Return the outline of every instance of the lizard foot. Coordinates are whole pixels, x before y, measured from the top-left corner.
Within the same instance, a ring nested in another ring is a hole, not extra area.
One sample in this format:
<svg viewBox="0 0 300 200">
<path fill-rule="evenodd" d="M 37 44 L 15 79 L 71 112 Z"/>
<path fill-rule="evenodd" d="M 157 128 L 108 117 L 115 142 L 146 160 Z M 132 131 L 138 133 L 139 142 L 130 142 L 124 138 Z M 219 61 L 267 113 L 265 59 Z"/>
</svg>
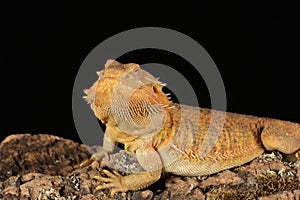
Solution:
<svg viewBox="0 0 300 200">
<path fill-rule="evenodd" d="M 111 193 L 112 197 L 115 193 L 120 192 L 125 192 L 129 190 L 128 188 L 124 187 L 121 180 L 122 180 L 123 176 L 116 171 L 111 172 L 107 170 L 103 170 L 103 171 L 107 177 L 97 176 L 94 177 L 96 180 L 105 182 L 107 184 L 100 185 L 95 188 L 94 193 L 99 190 L 101 190 L 107 188 L 112 188 Z"/>
<path fill-rule="evenodd" d="M 81 168 L 86 167 L 92 163 L 92 162 L 97 161 L 101 161 L 104 157 L 108 156 L 108 153 L 104 151 L 99 151 L 99 152 L 92 154 L 92 156 L 88 159 L 82 162 L 80 165 Z"/>
</svg>

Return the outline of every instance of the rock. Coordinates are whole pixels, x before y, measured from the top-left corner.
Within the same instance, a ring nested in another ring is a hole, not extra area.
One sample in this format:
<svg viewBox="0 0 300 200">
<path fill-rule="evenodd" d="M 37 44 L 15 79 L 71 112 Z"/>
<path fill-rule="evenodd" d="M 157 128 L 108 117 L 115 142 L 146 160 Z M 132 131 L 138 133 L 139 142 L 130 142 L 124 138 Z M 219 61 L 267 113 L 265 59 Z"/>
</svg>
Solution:
<svg viewBox="0 0 300 200">
<path fill-rule="evenodd" d="M 153 196 L 153 192 L 151 190 L 148 190 L 144 191 L 138 191 L 133 194 L 132 199 L 134 200 L 138 200 L 142 199 L 147 200 L 151 200 Z"/>
<path fill-rule="evenodd" d="M 244 182 L 242 178 L 241 178 L 236 174 L 228 170 L 224 170 L 226 171 L 221 172 L 216 176 L 210 177 L 200 183 L 199 186 L 200 188 L 204 189 L 211 186 L 224 185 L 228 185 L 228 184 L 233 186 L 236 185 L 240 184 Z"/>
<path fill-rule="evenodd" d="M 76 144 L 75 142 L 55 136 L 43 134 L 36 135 L 24 134 L 19 135 L 12 135 L 7 137 L 0 145 L 0 156 L 1 160 L 0 165 L 0 181 L 6 180 L 9 177 L 17 175 L 21 175 L 30 172 L 44 173 L 50 175 L 60 175 L 64 176 L 76 168 L 79 163 L 84 159 L 87 159 L 90 155 L 86 148 L 82 145 Z"/>
<path fill-rule="evenodd" d="M 297 190 L 293 191 L 287 191 L 281 192 L 276 194 L 263 197 L 259 197 L 258 200 L 272 200 L 276 199 L 285 200 L 291 200 L 291 199 L 295 200 L 299 200 L 300 198 L 300 190 Z"/>
<path fill-rule="evenodd" d="M 88 166 L 80 168 L 79 164 L 90 157 L 90 152 L 86 149 L 101 149 L 101 147 L 86 147 L 73 141 L 50 135 L 42 134 L 37 135 L 23 134 L 19 135 L 12 135 L 8 137 L 0 143 L 0 199 L 63 199 L 67 200 L 76 199 L 117 199 L 121 200 L 130 199 L 154 200 L 175 199 L 257 199 L 261 200 L 276 199 L 300 199 L 300 170 L 298 170 L 299 163 L 288 161 L 279 152 L 265 153 L 258 158 L 242 166 L 220 172 L 212 175 L 200 177 L 186 177 L 169 174 L 164 174 L 160 180 L 147 188 L 139 191 L 115 194 L 112 198 L 109 189 L 93 192 L 96 187 L 101 183 L 93 179 L 94 176 L 101 174 L 101 167 L 112 168 L 117 170 L 124 174 L 136 173 L 143 170 L 134 156 L 124 151 L 106 157 L 102 162 L 94 161 Z"/>
</svg>

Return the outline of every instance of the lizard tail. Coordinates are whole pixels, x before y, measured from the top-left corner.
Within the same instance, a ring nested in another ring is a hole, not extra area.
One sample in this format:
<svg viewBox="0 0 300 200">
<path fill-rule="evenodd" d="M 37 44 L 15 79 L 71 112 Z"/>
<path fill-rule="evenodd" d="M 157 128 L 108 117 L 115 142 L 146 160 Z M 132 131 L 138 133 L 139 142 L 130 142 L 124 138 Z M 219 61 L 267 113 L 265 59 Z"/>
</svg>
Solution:
<svg viewBox="0 0 300 200">
<path fill-rule="evenodd" d="M 280 120 L 273 120 L 268 119 L 262 131 L 261 135 L 261 139 L 264 146 L 267 150 L 278 150 L 286 154 L 292 154 L 297 152 L 300 148 L 300 125 L 296 123 Z"/>
</svg>

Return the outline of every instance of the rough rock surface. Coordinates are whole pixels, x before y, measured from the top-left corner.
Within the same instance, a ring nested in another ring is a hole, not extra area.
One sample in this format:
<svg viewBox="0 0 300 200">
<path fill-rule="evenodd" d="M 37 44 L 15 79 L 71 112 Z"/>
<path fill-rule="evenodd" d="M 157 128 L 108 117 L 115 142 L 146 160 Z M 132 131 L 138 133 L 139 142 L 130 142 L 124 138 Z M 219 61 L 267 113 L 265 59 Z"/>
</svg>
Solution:
<svg viewBox="0 0 300 200">
<path fill-rule="evenodd" d="M 8 137 L 0 143 L 0 199 L 90 199 L 145 199 L 149 200 L 176 199 L 255 199 L 263 200 L 276 199 L 300 199 L 300 177 L 299 162 L 295 162 L 292 157 L 288 157 L 276 152 L 271 152 L 265 153 L 258 158 L 242 166 L 220 172 L 209 176 L 201 177 L 187 177 L 177 176 L 170 174 L 164 174 L 161 180 L 147 188 L 140 191 L 123 193 L 119 193 L 112 197 L 109 194 L 109 189 L 101 191 L 93 192 L 96 186 L 102 184 L 93 179 L 94 176 L 101 174 L 101 170 L 104 165 L 122 172 L 123 174 L 141 171 L 143 170 L 136 161 L 133 156 L 123 151 L 105 158 L 102 163 L 94 162 L 85 168 L 80 168 L 79 164 L 90 157 L 89 151 L 82 145 L 69 140 L 50 135 L 42 134 L 37 135 L 23 134 L 18 135 L 12 135 Z"/>
</svg>

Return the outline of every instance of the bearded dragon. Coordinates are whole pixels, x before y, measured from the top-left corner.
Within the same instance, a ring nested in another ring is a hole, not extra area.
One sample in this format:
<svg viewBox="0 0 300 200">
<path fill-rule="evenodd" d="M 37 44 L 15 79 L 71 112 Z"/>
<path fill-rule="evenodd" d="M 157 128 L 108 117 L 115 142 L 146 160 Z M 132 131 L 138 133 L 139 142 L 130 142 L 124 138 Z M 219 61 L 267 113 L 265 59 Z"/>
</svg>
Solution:
<svg viewBox="0 0 300 200">
<path fill-rule="evenodd" d="M 103 171 L 107 177 L 100 176 L 94 177 L 107 184 L 97 186 L 95 190 L 100 190 L 106 188 L 111 188 L 111 194 L 118 192 L 125 192 L 129 190 L 137 190 L 147 187 L 160 179 L 162 171 L 185 176 L 199 176 L 211 174 L 249 162 L 260 155 L 266 150 L 278 150 L 286 154 L 294 154 L 298 157 L 300 146 L 300 124 L 279 120 L 225 112 L 173 103 L 168 95 L 164 93 L 162 89 L 166 84 L 159 81 L 149 73 L 141 69 L 137 63 L 123 64 L 113 60 L 108 60 L 104 70 L 97 72 L 99 78 L 90 88 L 85 90 L 85 98 L 98 119 L 106 125 L 103 144 L 103 151 L 97 153 L 92 156 L 90 160 L 101 160 L 107 153 L 112 152 L 116 143 L 123 143 L 125 150 L 135 154 L 139 163 L 146 171 L 124 176 L 115 171 L 111 172 L 107 170 Z M 222 121 L 221 125 L 212 122 L 213 117 L 215 122 Z"/>
</svg>

